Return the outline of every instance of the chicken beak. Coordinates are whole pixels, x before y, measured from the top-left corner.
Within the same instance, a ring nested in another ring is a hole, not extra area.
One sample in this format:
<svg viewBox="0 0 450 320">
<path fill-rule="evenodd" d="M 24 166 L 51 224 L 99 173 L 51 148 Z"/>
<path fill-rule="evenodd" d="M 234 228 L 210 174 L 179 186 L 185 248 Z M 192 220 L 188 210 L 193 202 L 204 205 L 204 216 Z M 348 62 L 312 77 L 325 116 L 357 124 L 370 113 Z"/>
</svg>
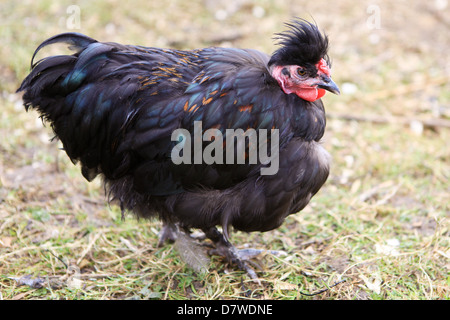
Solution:
<svg viewBox="0 0 450 320">
<path fill-rule="evenodd" d="M 338 87 L 334 81 L 329 77 L 325 75 L 321 77 L 322 79 L 317 85 L 318 88 L 321 88 L 326 90 L 332 93 L 339 95 L 340 93 L 340 91 Z"/>
</svg>

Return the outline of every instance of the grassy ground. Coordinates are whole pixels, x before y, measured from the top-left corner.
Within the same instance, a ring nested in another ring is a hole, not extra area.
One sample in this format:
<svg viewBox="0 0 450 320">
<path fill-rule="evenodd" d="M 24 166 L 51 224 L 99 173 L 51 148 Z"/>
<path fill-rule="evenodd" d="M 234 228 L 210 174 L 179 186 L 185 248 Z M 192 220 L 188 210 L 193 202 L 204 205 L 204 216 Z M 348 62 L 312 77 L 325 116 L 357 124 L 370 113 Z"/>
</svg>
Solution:
<svg viewBox="0 0 450 320">
<path fill-rule="evenodd" d="M 450 85 L 450 62 L 448 55 L 450 44 L 450 5 L 445 1 L 341 1 L 335 4 L 323 1 L 259 1 L 243 0 L 211 1 L 135 1 L 133 7 L 124 1 L 44 1 L 0 2 L 0 137 L 0 299 L 398 299 L 450 299 L 450 293 L 450 184 Z M 100 180 L 88 184 L 59 148 L 59 142 L 50 142 L 50 128 L 44 128 L 34 112 L 26 113 L 15 90 L 28 71 L 32 52 L 41 41 L 59 32 L 78 31 L 100 40 L 164 47 L 193 48 L 213 45 L 255 48 L 270 53 L 275 49 L 272 34 L 283 30 L 282 23 L 293 16 L 312 17 L 330 36 L 334 78 L 343 91 L 340 96 L 326 95 L 324 100 L 329 116 L 324 145 L 334 157 L 330 180 L 303 212 L 289 217 L 281 228 L 267 233 L 232 233 L 232 240 L 238 248 L 253 247 L 286 251 L 287 255 L 278 257 L 268 254 L 259 256 L 261 286 L 252 282 L 243 273 L 223 264 L 220 258 L 212 256 L 208 274 L 197 274 L 182 261 L 175 246 L 156 247 L 159 222 L 135 221 L 131 216 L 122 222 L 118 207 L 106 205 Z M 341 280 L 345 281 L 314 297 L 302 295 L 326 288 Z"/>
</svg>

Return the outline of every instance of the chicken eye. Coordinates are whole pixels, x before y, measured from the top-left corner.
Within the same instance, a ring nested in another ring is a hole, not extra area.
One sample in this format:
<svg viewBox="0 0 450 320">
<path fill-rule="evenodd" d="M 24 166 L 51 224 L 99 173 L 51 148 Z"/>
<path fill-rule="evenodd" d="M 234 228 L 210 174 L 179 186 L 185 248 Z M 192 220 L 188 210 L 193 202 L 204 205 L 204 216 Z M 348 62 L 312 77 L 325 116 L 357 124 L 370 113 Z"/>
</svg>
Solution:
<svg viewBox="0 0 450 320">
<path fill-rule="evenodd" d="M 300 68 L 298 68 L 297 71 L 298 75 L 302 76 L 306 75 L 306 71 L 304 69 Z"/>
</svg>

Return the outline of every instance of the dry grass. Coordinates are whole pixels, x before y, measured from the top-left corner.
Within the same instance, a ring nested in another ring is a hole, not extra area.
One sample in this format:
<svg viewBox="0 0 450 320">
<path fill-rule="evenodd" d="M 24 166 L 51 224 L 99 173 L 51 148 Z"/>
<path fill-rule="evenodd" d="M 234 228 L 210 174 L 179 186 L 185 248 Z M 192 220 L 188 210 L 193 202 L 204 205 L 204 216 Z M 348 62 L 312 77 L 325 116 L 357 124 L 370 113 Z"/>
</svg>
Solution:
<svg viewBox="0 0 450 320">
<path fill-rule="evenodd" d="M 276 257 L 268 254 L 259 257 L 262 286 L 256 285 L 242 273 L 226 265 L 217 257 L 212 257 L 208 274 L 197 274 L 181 260 L 174 246 L 156 247 L 159 223 L 128 218 L 122 222 L 118 207 L 105 205 L 105 199 L 100 181 L 89 184 L 58 148 L 60 143 L 49 141 L 50 129 L 43 127 L 35 112 L 25 113 L 15 90 L 28 71 L 32 52 L 41 41 L 54 34 L 67 31 L 70 17 L 66 11 L 72 1 L 46 1 L 10 2 L 0 4 L 1 37 L 0 60 L 1 94 L 0 149 L 0 299 L 389 299 L 450 299 L 450 232 L 449 227 L 450 129 L 443 127 L 421 125 L 421 120 L 450 121 L 449 7 L 438 7 L 441 2 L 359 1 L 344 1 L 331 5 L 322 1 L 204 1 L 138 1 L 131 7 L 124 1 L 77 1 L 81 14 L 79 31 L 100 40 L 165 47 L 192 48 L 212 45 L 250 47 L 270 53 L 274 48 L 272 34 L 283 29 L 282 23 L 294 15 L 308 17 L 309 13 L 330 36 L 334 78 L 344 93 L 340 96 L 327 95 L 324 100 L 330 117 L 324 143 L 334 159 L 330 180 L 303 212 L 289 217 L 281 228 L 267 233 L 232 233 L 232 241 L 240 248 L 250 245 L 254 247 L 287 251 L 287 256 Z M 380 123 L 369 121 L 348 120 L 348 115 L 399 120 Z M 344 282 L 316 296 L 304 296 L 299 292 L 316 292 L 340 280 Z M 26 280 L 41 279 L 40 288 L 17 284 Z M 378 7 L 380 14 L 379 29 L 372 18 Z"/>
</svg>

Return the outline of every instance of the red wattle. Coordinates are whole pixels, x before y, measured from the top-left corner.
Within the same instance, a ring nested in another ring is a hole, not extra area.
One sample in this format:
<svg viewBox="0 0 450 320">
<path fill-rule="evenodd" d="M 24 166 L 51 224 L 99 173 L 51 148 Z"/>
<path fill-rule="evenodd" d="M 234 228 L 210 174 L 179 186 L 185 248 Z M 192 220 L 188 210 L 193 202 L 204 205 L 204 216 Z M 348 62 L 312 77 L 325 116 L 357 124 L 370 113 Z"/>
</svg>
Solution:
<svg viewBox="0 0 450 320">
<path fill-rule="evenodd" d="M 324 90 L 326 89 L 319 88 L 318 91 L 317 95 L 317 99 L 319 99 L 324 96 L 326 91 Z"/>
<path fill-rule="evenodd" d="M 324 96 L 325 92 L 325 90 L 321 88 L 310 87 L 308 88 L 302 88 L 294 92 L 301 98 L 307 101 L 312 102 Z"/>
</svg>

